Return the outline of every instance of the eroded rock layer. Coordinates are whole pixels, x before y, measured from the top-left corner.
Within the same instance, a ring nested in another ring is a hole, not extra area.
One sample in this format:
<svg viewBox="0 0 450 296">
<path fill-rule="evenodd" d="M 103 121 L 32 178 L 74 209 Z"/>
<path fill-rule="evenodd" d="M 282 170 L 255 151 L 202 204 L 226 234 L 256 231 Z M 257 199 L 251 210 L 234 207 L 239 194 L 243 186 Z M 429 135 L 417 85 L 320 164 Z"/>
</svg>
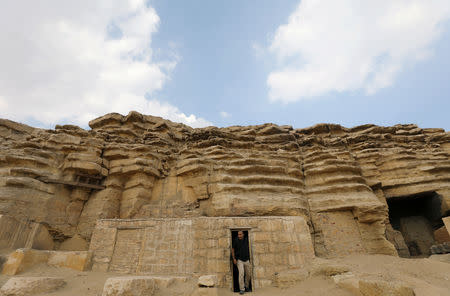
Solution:
<svg viewBox="0 0 450 296">
<path fill-rule="evenodd" d="M 97 219 L 176 218 L 230 216 L 303 216 L 308 222 L 317 255 L 334 256 L 350 253 L 411 253 L 411 244 L 399 232 L 405 223 L 404 217 L 417 215 L 413 213 L 396 212 L 391 215 L 388 204 L 392 201 L 417 203 L 420 199 L 430 208 L 419 214 L 428 219 L 431 228 L 437 229 L 443 225 L 440 218 L 449 214 L 450 204 L 450 134 L 442 129 L 422 129 L 414 125 L 399 125 L 388 127 L 369 125 L 347 128 L 332 124 L 321 124 L 304 129 L 268 124 L 253 126 L 211 127 L 196 129 L 159 118 L 131 112 L 126 116 L 114 113 L 93 120 L 89 123 L 91 131 L 70 125 L 58 126 L 53 130 L 43 130 L 6 120 L 0 120 L 0 214 L 12 216 L 20 220 L 37 222 L 46 226 L 56 242 L 55 249 L 62 242 L 75 236 L 89 242 Z"/>
</svg>

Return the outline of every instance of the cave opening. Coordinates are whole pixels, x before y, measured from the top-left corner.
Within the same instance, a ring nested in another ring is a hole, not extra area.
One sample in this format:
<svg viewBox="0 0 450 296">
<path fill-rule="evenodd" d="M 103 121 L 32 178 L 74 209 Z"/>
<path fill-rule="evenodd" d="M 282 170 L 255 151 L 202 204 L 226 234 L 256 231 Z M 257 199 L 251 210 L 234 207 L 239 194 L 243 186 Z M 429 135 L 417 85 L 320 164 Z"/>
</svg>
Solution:
<svg viewBox="0 0 450 296">
<path fill-rule="evenodd" d="M 394 197 L 387 200 L 389 211 L 389 219 L 393 229 L 400 232 L 408 249 L 410 257 L 426 257 L 430 255 L 430 247 L 435 244 L 434 231 L 443 225 L 441 217 L 441 209 L 442 197 L 434 191 L 405 196 Z"/>
</svg>

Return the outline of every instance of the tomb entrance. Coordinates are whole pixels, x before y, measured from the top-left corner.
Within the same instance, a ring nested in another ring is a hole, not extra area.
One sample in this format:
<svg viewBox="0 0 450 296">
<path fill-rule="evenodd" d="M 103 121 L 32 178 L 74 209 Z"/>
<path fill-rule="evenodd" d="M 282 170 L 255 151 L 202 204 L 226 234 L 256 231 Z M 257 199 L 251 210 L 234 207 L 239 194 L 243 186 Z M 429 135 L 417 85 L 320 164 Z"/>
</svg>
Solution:
<svg viewBox="0 0 450 296">
<path fill-rule="evenodd" d="M 409 252 L 410 257 L 426 257 L 430 255 L 430 248 L 435 242 L 433 231 L 442 226 L 441 211 L 441 197 L 435 192 L 425 192 L 417 194 L 391 198 L 387 200 L 389 211 L 389 219 L 393 229 L 399 231 L 402 235 Z"/>
<path fill-rule="evenodd" d="M 252 286 L 254 265 L 253 267 L 252 253 L 251 242 L 250 243 L 249 233 L 250 229 L 248 228 L 240 228 L 238 229 L 231 229 L 231 236 L 230 253 L 231 255 L 231 250 L 233 243 L 233 242 L 236 238 L 237 240 L 238 232 L 241 231 L 244 233 L 244 239 L 246 239 L 249 245 L 250 258 L 250 262 L 252 266 L 252 272 L 250 284 L 249 289 L 251 293 L 253 290 Z M 230 256 L 231 260 L 231 268 L 230 268 L 232 272 L 233 282 L 232 291 L 234 292 L 238 292 L 240 291 L 239 284 L 239 274 L 237 266 L 233 264 L 232 257 Z"/>
</svg>

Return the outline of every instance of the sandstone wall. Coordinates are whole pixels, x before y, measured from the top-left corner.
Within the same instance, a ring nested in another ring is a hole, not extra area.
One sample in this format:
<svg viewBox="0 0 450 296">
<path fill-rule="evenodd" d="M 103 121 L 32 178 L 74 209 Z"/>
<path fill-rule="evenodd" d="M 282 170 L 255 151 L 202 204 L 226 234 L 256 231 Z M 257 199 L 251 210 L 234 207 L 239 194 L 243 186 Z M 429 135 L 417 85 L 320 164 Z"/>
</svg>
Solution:
<svg viewBox="0 0 450 296">
<path fill-rule="evenodd" d="M 3 215 L 0 215 L 0 249 L 4 249 L 31 248 L 42 250 L 51 250 L 55 246 L 52 238 L 48 232 L 45 226 L 29 221 L 19 221 L 11 217 Z"/>
<path fill-rule="evenodd" d="M 309 260 L 315 257 L 308 226 L 302 217 L 234 217 L 167 219 L 124 220 L 100 220 L 95 229 L 89 250 L 93 252 L 93 270 L 138 274 L 181 275 L 194 275 L 217 274 L 221 286 L 228 286 L 232 285 L 230 256 L 231 246 L 231 229 L 248 229 L 251 257 L 254 268 L 254 286 L 259 287 L 271 285 L 275 273 L 283 270 L 301 268 Z"/>
<path fill-rule="evenodd" d="M 422 129 L 414 125 L 399 125 L 388 127 L 369 125 L 347 128 L 331 124 L 321 124 L 304 129 L 268 124 L 253 126 L 212 127 L 196 129 L 159 118 L 132 112 L 126 116 L 113 113 L 90 121 L 91 131 L 70 125 L 58 126 L 53 130 L 38 129 L 6 120 L 0 120 L 0 214 L 7 214 L 25 221 L 30 220 L 47 225 L 54 239 L 59 243 L 78 235 L 89 242 L 97 219 L 117 218 L 126 219 L 165 217 L 234 216 L 299 216 L 305 218 L 310 226 L 316 253 L 321 256 L 335 256 L 348 252 L 395 254 L 394 246 L 386 240 L 386 226 L 390 230 L 386 200 L 433 192 L 439 196 L 438 211 L 442 217 L 450 215 L 450 134 L 442 129 Z M 338 219 L 352 238 L 346 247 L 333 243 L 337 234 L 329 219 Z"/>
</svg>

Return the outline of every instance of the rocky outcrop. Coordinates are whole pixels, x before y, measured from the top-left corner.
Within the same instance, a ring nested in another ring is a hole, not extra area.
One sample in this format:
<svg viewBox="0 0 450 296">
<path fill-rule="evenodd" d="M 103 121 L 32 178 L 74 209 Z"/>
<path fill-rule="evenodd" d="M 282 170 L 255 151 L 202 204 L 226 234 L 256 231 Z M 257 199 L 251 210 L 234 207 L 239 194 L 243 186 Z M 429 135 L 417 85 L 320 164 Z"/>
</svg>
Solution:
<svg viewBox="0 0 450 296">
<path fill-rule="evenodd" d="M 133 277 L 126 277 L 110 278 L 106 281 L 102 295 L 103 296 L 123 296 L 128 295 L 132 296 L 145 295 L 154 295 L 155 289 L 155 282 L 152 277 L 135 276 Z"/>
<path fill-rule="evenodd" d="M 112 113 L 93 120 L 89 123 L 91 131 L 70 125 L 58 126 L 53 130 L 38 129 L 7 120 L 0 120 L 0 213 L 45 225 L 56 243 L 55 249 L 64 241 L 73 238 L 89 241 L 97 219 L 121 218 L 127 219 L 169 217 L 184 218 L 203 216 L 302 216 L 308 221 L 317 256 L 338 256 L 350 253 L 375 253 L 394 254 L 405 251 L 409 243 L 395 238 L 398 227 L 390 224 L 388 202 L 411 196 L 433 195 L 438 201 L 429 219 L 435 230 L 443 225 L 439 218 L 450 215 L 450 134 L 442 129 L 423 129 L 411 124 L 388 127 L 369 125 L 347 128 L 332 124 L 321 124 L 303 129 L 267 124 L 253 126 L 211 127 L 196 129 L 156 117 L 131 112 L 126 116 Z"/>
<path fill-rule="evenodd" d="M 91 263 L 92 253 L 88 251 L 45 251 L 30 249 L 18 249 L 10 254 L 9 255 L 7 261 L 5 262 L 1 271 L 1 274 L 8 275 L 15 275 L 27 270 L 36 265 L 43 263 L 52 266 L 64 267 L 76 270 L 83 271 L 90 269 Z"/>
<path fill-rule="evenodd" d="M 44 293 L 49 293 L 59 289 L 67 284 L 62 278 L 46 277 L 13 277 L 8 280 L 5 285 L 2 286 L 0 290 L 0 295 L 9 296 L 30 296 L 39 294 Z"/>
<path fill-rule="evenodd" d="M 171 290 L 172 286 L 183 284 L 187 281 L 187 277 L 180 277 L 174 276 L 170 277 L 154 276 L 123 276 L 121 277 L 113 277 L 106 280 L 103 291 L 102 296 L 124 296 L 155 295 L 160 295 L 157 291 L 164 290 L 169 295 L 190 295 L 190 288 L 181 292 Z"/>
</svg>

